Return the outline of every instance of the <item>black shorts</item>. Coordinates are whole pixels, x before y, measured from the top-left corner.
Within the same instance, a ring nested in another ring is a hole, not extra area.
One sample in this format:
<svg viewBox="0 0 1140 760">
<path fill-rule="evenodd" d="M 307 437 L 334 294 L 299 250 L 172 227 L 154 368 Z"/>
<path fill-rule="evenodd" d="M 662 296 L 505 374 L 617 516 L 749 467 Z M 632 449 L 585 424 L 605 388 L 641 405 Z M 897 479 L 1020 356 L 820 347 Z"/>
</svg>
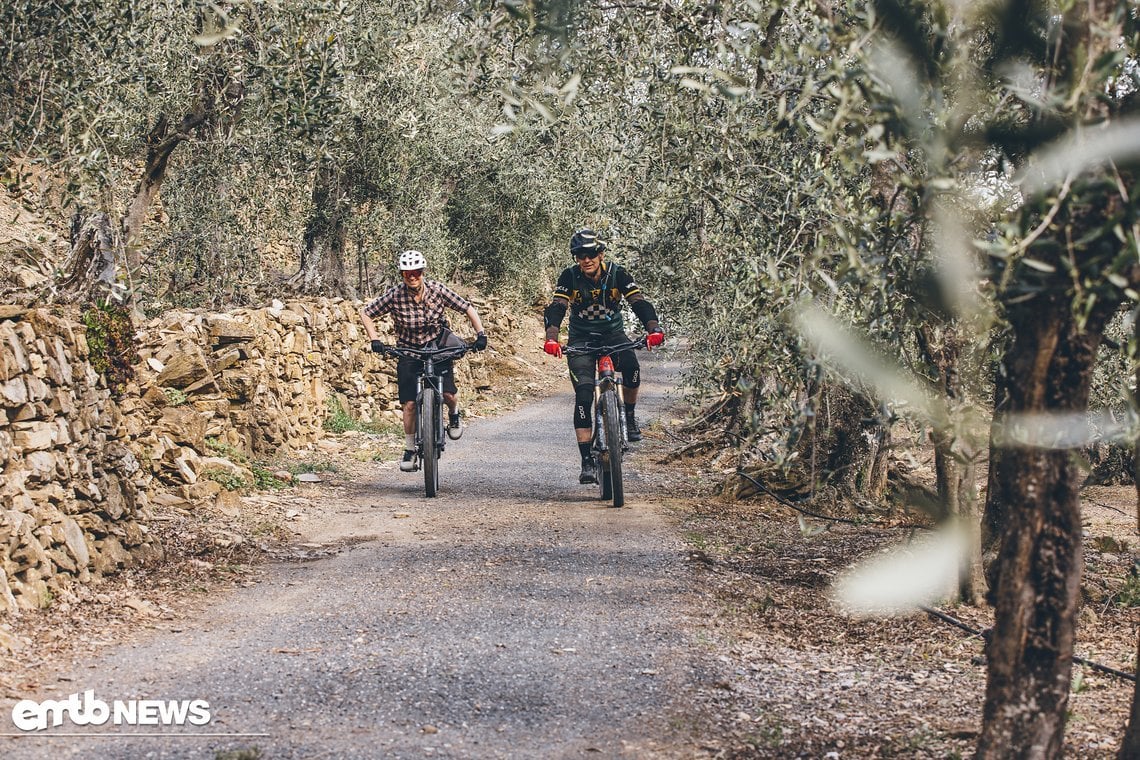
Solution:
<svg viewBox="0 0 1140 760">
<path fill-rule="evenodd" d="M 401 404 L 415 401 L 419 391 L 419 378 L 425 362 L 418 360 L 400 358 L 397 363 L 398 398 Z M 453 373 L 453 359 L 435 363 L 436 374 L 441 378 L 441 389 L 442 393 L 455 394 L 458 390 Z M 442 337 L 423 345 L 411 347 L 420 349 L 448 345 L 460 345 L 464 341 L 446 329 Z"/>
<path fill-rule="evenodd" d="M 397 364 L 398 397 L 402 404 L 416 400 L 419 387 L 419 379 L 423 366 L 423 362 L 418 360 L 400 359 Z M 453 360 L 435 363 L 436 372 L 441 378 L 441 390 L 445 393 L 455 394 L 458 390 L 454 379 L 453 366 Z"/>
<path fill-rule="evenodd" d="M 613 355 L 615 370 L 621 374 L 623 387 L 636 389 L 640 384 L 640 365 L 634 350 L 629 349 Z M 576 355 L 568 357 L 568 367 L 572 384 L 576 387 L 582 384 L 593 384 L 596 374 L 597 358 L 589 355 Z M 629 342 L 629 337 L 620 331 L 609 335 L 570 339 L 568 345 L 612 345 Z"/>
</svg>

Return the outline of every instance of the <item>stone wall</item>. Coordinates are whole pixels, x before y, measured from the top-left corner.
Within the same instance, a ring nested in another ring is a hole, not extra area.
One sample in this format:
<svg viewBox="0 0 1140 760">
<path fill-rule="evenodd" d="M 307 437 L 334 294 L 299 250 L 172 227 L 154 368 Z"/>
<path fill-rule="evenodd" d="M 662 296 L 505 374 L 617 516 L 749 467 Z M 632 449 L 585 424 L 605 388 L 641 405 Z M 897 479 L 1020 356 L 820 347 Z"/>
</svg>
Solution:
<svg viewBox="0 0 1140 760">
<path fill-rule="evenodd" d="M 284 302 L 226 313 L 171 312 L 138 328 L 139 354 L 134 381 L 114 396 L 89 362 L 85 328 L 79 322 L 46 310 L 0 307 L 0 426 L 0 611 L 43 605 L 60 588 L 161 556 L 161 546 L 147 535 L 154 508 L 199 505 L 219 496 L 220 485 L 203 473 L 218 468 L 248 480 L 250 475 L 233 451 L 252 457 L 280 456 L 321 438 L 328 415 L 338 410 L 362 421 L 399 420 L 394 361 L 370 353 L 358 315 L 360 304 L 337 298 Z M 524 324 L 496 300 L 474 300 L 496 350 L 511 353 Z M 455 365 L 461 388 L 485 388 L 491 384 L 485 354 L 471 353 Z M 461 316 L 455 331 L 469 338 L 470 327 Z"/>
<path fill-rule="evenodd" d="M 0 306 L 0 430 L 0 611 L 46 604 L 55 590 L 161 555 L 161 548 L 148 538 L 141 515 L 147 504 L 148 475 L 131 448 L 127 422 L 105 384 L 89 364 L 85 330 L 80 323 L 42 311 Z"/>
</svg>

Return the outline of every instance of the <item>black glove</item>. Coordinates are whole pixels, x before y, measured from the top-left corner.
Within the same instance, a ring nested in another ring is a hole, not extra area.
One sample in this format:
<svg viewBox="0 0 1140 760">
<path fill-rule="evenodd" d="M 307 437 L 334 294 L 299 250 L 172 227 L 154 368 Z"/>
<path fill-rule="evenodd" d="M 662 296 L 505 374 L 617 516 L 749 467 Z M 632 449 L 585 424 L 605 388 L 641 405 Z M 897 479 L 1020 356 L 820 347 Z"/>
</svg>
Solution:
<svg viewBox="0 0 1140 760">
<path fill-rule="evenodd" d="M 386 353 L 386 348 L 383 343 L 379 340 L 372 340 L 370 344 L 371 350 L 376 353 L 382 354 Z"/>
<path fill-rule="evenodd" d="M 475 351 L 482 351 L 486 349 L 487 345 L 487 338 L 485 332 L 479 332 L 473 344 L 472 344 Z"/>
</svg>

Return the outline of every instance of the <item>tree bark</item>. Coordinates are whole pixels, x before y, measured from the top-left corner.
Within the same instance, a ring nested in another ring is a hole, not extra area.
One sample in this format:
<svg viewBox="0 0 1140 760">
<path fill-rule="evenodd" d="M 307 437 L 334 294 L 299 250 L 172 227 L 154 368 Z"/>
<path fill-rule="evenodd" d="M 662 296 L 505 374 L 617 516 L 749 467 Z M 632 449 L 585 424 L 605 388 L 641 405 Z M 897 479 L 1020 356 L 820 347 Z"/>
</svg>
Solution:
<svg viewBox="0 0 1140 760">
<path fill-rule="evenodd" d="M 72 302 L 91 302 L 110 293 L 116 280 L 116 263 L 122 257 L 122 244 L 116 228 L 105 213 L 84 214 L 80 212 L 73 217 L 70 239 L 70 252 L 56 283 L 57 299 Z"/>
<path fill-rule="evenodd" d="M 931 438 L 934 444 L 936 485 L 938 496 L 944 510 L 943 518 L 955 520 L 970 537 L 968 554 L 962 558 L 959 574 L 958 592 L 960 601 L 975 606 L 984 600 L 984 583 L 981 559 L 976 461 L 978 452 L 974 443 L 953 430 L 933 430 Z M 960 408 L 967 400 L 962 381 L 963 343 L 959 332 L 956 328 L 927 325 L 918 329 L 916 335 L 921 352 L 938 375 L 938 384 L 948 405 Z"/>
<path fill-rule="evenodd" d="M 240 112 L 245 92 L 243 83 L 232 75 L 223 57 L 219 56 L 212 67 L 203 72 L 198 99 L 173 129 L 165 113 L 159 116 L 147 137 L 147 152 L 144 169 L 127 212 L 121 222 L 122 239 L 126 254 L 126 264 L 132 272 L 141 264 L 141 258 L 136 242 L 151 206 L 165 179 L 171 156 L 182 143 L 190 140 L 195 132 L 214 129 L 236 120 Z"/>
<path fill-rule="evenodd" d="M 1135 685 L 1130 717 L 1118 758 L 1121 760 L 1140 757 L 1140 678 L 1138 678 Z M 1140 521 L 1140 441 L 1135 441 L 1134 446 L 1134 482 L 1137 495 L 1138 521 Z M 1140 315 L 1134 312 L 1134 330 L 1136 337 L 1140 340 L 1140 323 L 1135 320 Z M 1140 631 L 1138 631 L 1137 642 L 1137 656 L 1136 663 L 1140 666 Z M 1134 401 L 1140 404 L 1140 385 L 1133 390 Z M 1140 366 L 1135 370 L 1136 380 L 1140 383 Z M 1140 522 L 1136 529 L 1140 532 Z"/>
<path fill-rule="evenodd" d="M 122 236 L 128 269 L 134 271 L 142 262 L 136 242 L 154 199 L 157 195 L 165 178 L 171 155 L 180 144 L 190 138 L 190 132 L 208 121 L 211 111 L 204 107 L 200 107 L 185 116 L 171 135 L 169 121 L 165 115 L 159 116 L 147 139 L 147 154 L 143 173 L 127 212 L 121 222 Z"/>
<path fill-rule="evenodd" d="M 1070 452 L 1031 445 L 1007 446 L 1000 426 L 1013 414 L 1086 410 L 1093 367 L 1106 316 L 1102 308 L 1089 318 L 1082 332 L 1074 322 L 1070 305 L 1063 293 L 1050 298 L 1041 297 L 1009 314 L 1013 339 L 1004 357 L 1000 393 L 1001 405 L 995 412 L 992 446 L 1000 455 L 991 460 L 987 512 L 991 528 L 999 526 L 1001 539 L 990 596 L 995 606 L 995 623 L 988 645 L 988 681 L 977 758 L 1060 758 L 1069 692 L 1082 559 L 1079 501 L 1080 469 Z M 1002 521 L 992 519 L 1000 511 Z"/>
<path fill-rule="evenodd" d="M 875 502 L 881 502 L 886 493 L 890 469 L 889 453 L 891 448 L 892 438 L 891 423 L 884 409 L 880 409 L 882 413 L 882 420 L 874 434 L 874 455 L 865 479 L 864 492 L 868 498 Z"/>
<path fill-rule="evenodd" d="M 1137 531 L 1140 532 L 1140 438 L 1134 442 L 1133 467 L 1134 484 L 1137 494 Z M 1136 382 L 1133 392 L 1133 400 L 1137 408 L 1140 408 L 1140 364 L 1134 370 L 1134 378 Z M 1135 309 L 1133 315 L 1133 323 L 1134 335 L 1137 341 L 1137 345 L 1140 345 L 1140 309 Z M 1136 709 L 1134 705 L 1134 716 Z"/>
<path fill-rule="evenodd" d="M 299 291 L 309 295 L 352 296 L 354 291 L 347 279 L 345 257 L 348 218 L 352 212 L 345 188 L 345 179 L 342 170 L 323 163 L 317 170 L 313 191 L 313 211 L 306 228 L 299 271 L 292 277 L 291 282 Z"/>
<path fill-rule="evenodd" d="M 1135 684 L 1131 713 L 1128 725 L 1120 751 L 1118 755 L 1119 760 L 1128 760 L 1140 757 L 1140 678 Z M 1140 631 L 1138 633 L 1137 663 L 1140 663 Z"/>
</svg>

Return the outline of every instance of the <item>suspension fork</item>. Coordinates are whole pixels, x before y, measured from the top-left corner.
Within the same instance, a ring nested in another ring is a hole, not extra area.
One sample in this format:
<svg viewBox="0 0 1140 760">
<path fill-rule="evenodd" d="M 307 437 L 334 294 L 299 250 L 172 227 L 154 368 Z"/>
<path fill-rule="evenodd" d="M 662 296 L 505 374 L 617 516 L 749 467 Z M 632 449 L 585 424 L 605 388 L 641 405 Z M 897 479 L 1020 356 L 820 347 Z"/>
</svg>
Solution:
<svg viewBox="0 0 1140 760">
<path fill-rule="evenodd" d="M 603 452 L 608 451 L 611 443 L 606 438 L 605 427 L 603 423 L 601 398 L 604 392 L 612 388 L 617 396 L 620 408 L 623 406 L 620 390 L 616 381 L 614 365 L 612 359 L 608 354 L 598 358 L 598 378 L 595 385 L 596 390 L 594 408 L 594 430 L 598 450 Z M 622 433 L 624 439 L 624 418 L 621 422 L 623 427 Z M 625 416 L 619 414 L 620 418 Z"/>
</svg>

